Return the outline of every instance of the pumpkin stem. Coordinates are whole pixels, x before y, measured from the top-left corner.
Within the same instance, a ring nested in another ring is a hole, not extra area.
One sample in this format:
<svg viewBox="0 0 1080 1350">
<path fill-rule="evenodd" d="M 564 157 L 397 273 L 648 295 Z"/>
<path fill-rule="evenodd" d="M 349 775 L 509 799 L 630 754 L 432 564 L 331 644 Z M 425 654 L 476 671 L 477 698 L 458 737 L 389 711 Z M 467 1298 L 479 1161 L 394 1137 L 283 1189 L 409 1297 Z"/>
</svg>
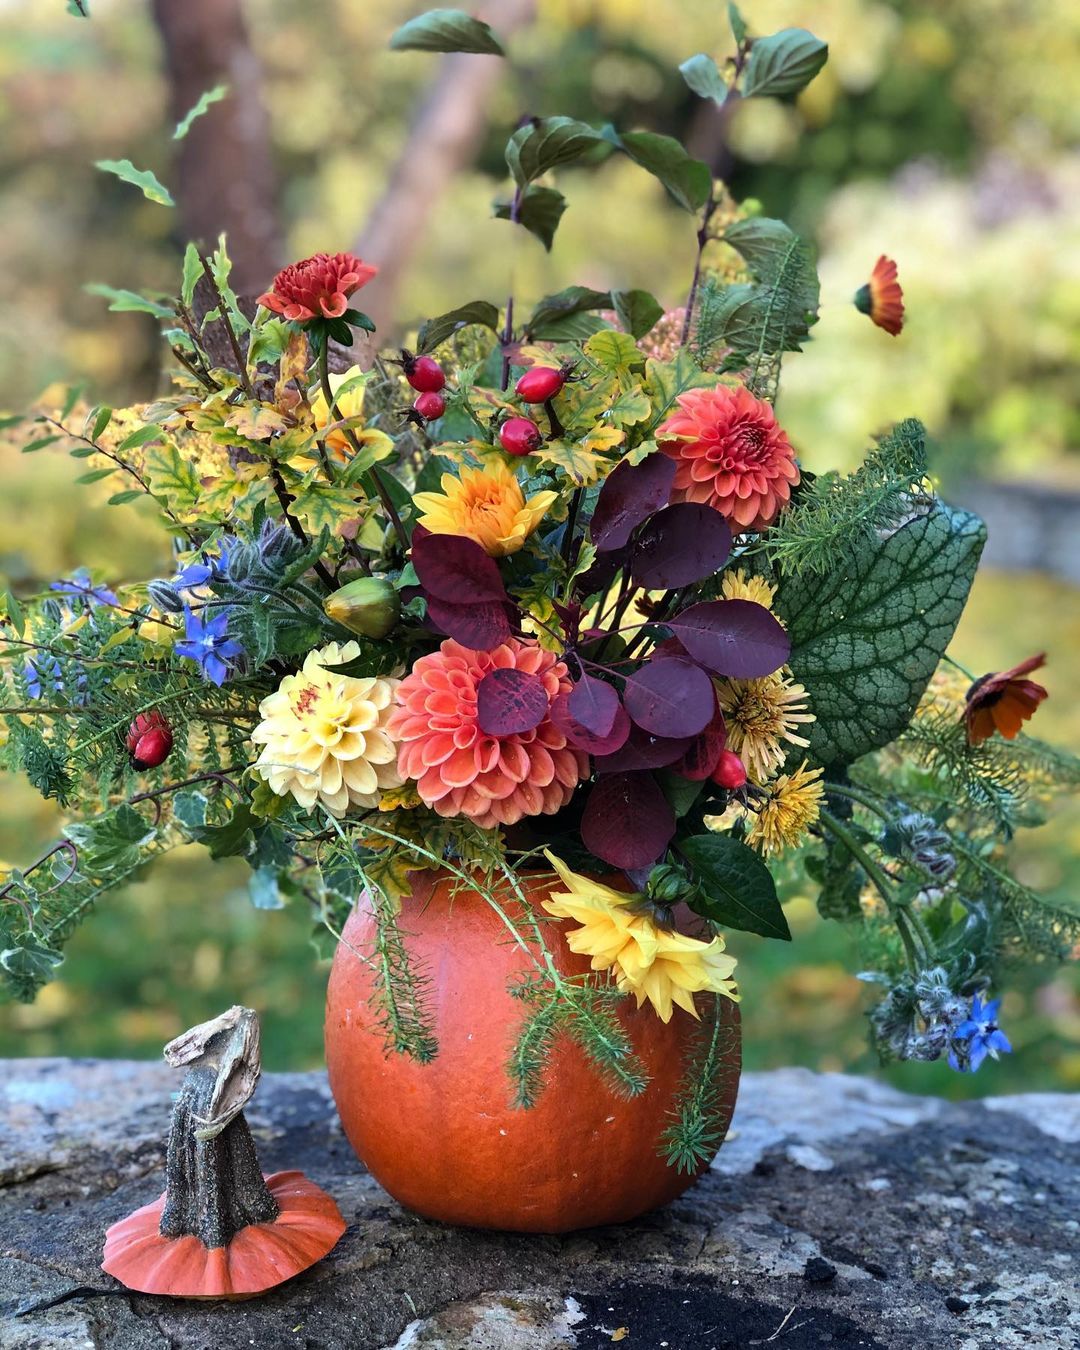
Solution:
<svg viewBox="0 0 1080 1350">
<path fill-rule="evenodd" d="M 214 1021 L 192 1030 L 165 1048 L 170 1063 L 190 1065 L 172 1115 L 166 1163 L 167 1192 L 159 1229 L 162 1237 L 196 1236 L 207 1249 L 225 1247 L 240 1230 L 250 1225 L 274 1221 L 280 1212 L 263 1179 L 253 1140 L 241 1108 L 254 1089 L 260 1070 L 258 1022 L 252 1010 L 235 1008 Z"/>
</svg>

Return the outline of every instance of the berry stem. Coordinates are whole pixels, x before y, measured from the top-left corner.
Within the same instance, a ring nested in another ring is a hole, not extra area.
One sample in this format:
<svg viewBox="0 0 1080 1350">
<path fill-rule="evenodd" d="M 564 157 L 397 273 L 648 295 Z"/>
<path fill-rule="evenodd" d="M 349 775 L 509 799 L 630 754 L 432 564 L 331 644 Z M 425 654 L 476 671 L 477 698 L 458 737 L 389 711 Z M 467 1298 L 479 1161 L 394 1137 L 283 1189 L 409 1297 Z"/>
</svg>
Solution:
<svg viewBox="0 0 1080 1350">
<path fill-rule="evenodd" d="M 308 547 L 310 542 L 302 525 L 295 515 L 291 512 L 290 507 L 294 499 L 289 493 L 279 468 L 275 462 L 270 460 L 270 477 L 285 519 L 296 538 Z M 314 564 L 315 572 L 330 590 L 334 590 L 334 581 L 330 572 L 320 560 Z"/>
<path fill-rule="evenodd" d="M 697 233 L 697 251 L 691 285 L 686 304 L 684 322 L 679 346 L 684 347 L 688 344 L 692 325 L 693 314 L 700 283 L 705 250 L 710 239 L 709 224 L 718 204 L 712 191 L 704 209 L 702 224 Z"/>
<path fill-rule="evenodd" d="M 256 402 L 256 395 L 250 379 L 246 359 L 242 351 L 229 315 L 228 308 L 221 290 L 215 278 L 209 261 L 205 255 L 200 252 L 199 257 L 204 275 L 216 299 L 220 321 L 225 329 L 237 368 L 237 373 L 246 396 Z"/>
<path fill-rule="evenodd" d="M 502 358 L 502 367 L 501 390 L 506 391 L 509 387 L 511 367 L 509 347 L 513 339 L 514 298 L 512 288 L 507 300 L 505 324 L 501 339 L 503 351 Z M 511 204 L 509 218 L 511 224 L 518 224 L 523 195 L 521 187 L 516 187 Z"/>
</svg>

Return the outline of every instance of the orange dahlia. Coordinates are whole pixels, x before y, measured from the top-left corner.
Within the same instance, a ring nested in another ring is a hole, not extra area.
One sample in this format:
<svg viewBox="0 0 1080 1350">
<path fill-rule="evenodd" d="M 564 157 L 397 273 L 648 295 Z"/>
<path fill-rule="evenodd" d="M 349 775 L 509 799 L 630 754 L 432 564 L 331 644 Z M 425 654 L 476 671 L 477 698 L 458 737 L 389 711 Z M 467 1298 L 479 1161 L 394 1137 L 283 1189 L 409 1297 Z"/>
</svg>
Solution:
<svg viewBox="0 0 1080 1350">
<path fill-rule="evenodd" d="M 484 828 L 513 824 L 526 816 L 554 813 L 568 802 L 576 785 L 588 772 L 588 757 L 570 746 L 550 719 L 550 706 L 558 695 L 572 688 L 564 663 L 534 642 L 512 639 L 488 652 L 473 651 L 448 638 L 437 651 L 420 658 L 397 689 L 397 704 L 389 723 L 390 734 L 399 741 L 399 773 L 416 782 L 420 798 L 444 817 L 465 816 Z M 484 677 L 496 669 L 511 669 L 538 677 L 548 700 L 548 712 L 529 730 L 496 736 L 480 729 L 478 713 L 478 689 Z"/>
<path fill-rule="evenodd" d="M 1007 671 L 985 675 L 972 684 L 966 696 L 965 720 L 969 744 L 975 745 L 989 738 L 997 731 L 1007 739 L 1014 739 L 1021 731 L 1023 722 L 1031 717 L 1048 694 L 1044 686 L 1026 677 L 1046 663 L 1045 653 L 1039 653 Z"/>
<path fill-rule="evenodd" d="M 374 277 L 378 269 L 349 253 L 318 253 L 306 259 L 288 266 L 277 274 L 270 290 L 258 297 L 258 303 L 293 322 L 304 322 L 316 318 L 339 318 L 346 312 L 349 297 Z"/>
<path fill-rule="evenodd" d="M 791 487 L 800 480 L 791 443 L 778 424 L 771 407 L 753 396 L 745 387 L 720 387 L 690 390 L 677 398 L 679 409 L 658 428 L 657 436 L 663 451 L 677 463 L 672 500 L 710 504 L 736 527 L 736 531 L 759 530 L 771 523 L 790 496 Z"/>
<path fill-rule="evenodd" d="M 899 335 L 902 329 L 904 316 L 903 293 L 898 281 L 898 271 L 896 262 L 882 254 L 875 265 L 869 282 L 856 292 L 854 303 L 860 312 L 868 315 L 874 324 L 893 336 Z"/>
</svg>

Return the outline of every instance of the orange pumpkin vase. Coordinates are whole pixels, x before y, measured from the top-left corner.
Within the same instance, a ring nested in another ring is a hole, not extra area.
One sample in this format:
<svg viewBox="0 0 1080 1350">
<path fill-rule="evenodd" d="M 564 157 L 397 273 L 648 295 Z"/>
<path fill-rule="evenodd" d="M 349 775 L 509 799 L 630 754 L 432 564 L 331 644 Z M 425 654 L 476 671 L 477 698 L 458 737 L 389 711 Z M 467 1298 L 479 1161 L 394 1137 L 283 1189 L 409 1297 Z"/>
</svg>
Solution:
<svg viewBox="0 0 1080 1350">
<path fill-rule="evenodd" d="M 617 1000 L 615 1011 L 649 1080 L 646 1089 L 633 1097 L 616 1094 L 567 1029 L 556 1030 L 533 1106 L 517 1106 L 509 1065 L 530 1008 L 510 991 L 536 972 L 537 946 L 524 951 L 485 896 L 444 874 L 405 901 L 398 922 L 414 973 L 428 980 L 423 995 L 437 1041 L 436 1054 L 426 1063 L 388 1048 L 375 965 L 371 961 L 377 929 L 369 903 L 363 898 L 349 919 L 335 957 L 329 984 L 325 1040 L 330 1083 L 346 1135 L 365 1166 L 395 1199 L 420 1215 L 454 1224 L 518 1231 L 552 1233 L 623 1222 L 671 1201 L 691 1185 L 698 1173 L 680 1172 L 663 1158 L 663 1133 L 672 1123 L 688 1062 L 719 1015 L 723 1050 L 713 1124 L 721 1140 L 734 1107 L 740 1064 L 738 1009 L 730 999 L 697 994 L 701 1023 L 679 1007 L 666 1025 L 648 1004 L 638 1010 L 630 998 Z M 570 951 L 557 924 L 542 928 L 548 950 L 561 975 L 586 975 L 590 961 Z M 534 912 L 559 881 L 545 875 L 521 883 Z M 499 893 L 499 905 L 515 920 L 522 916 L 511 897 Z"/>
</svg>

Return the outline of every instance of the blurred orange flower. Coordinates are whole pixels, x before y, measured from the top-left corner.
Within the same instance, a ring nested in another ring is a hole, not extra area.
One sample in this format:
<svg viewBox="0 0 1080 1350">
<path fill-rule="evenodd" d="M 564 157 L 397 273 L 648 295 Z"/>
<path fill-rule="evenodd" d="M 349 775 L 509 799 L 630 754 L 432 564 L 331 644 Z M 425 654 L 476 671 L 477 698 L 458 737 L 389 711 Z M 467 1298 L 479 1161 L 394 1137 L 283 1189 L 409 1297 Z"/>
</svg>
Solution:
<svg viewBox="0 0 1080 1350">
<path fill-rule="evenodd" d="M 346 312 L 349 297 L 377 274 L 377 268 L 348 253 L 319 253 L 288 266 L 278 273 L 270 290 L 258 297 L 258 303 L 291 321 L 300 322 L 318 318 L 339 318 Z"/>
<path fill-rule="evenodd" d="M 1045 653 L 1040 653 L 1022 662 L 1008 671 L 985 675 L 971 686 L 967 693 L 965 714 L 968 742 L 973 745 L 987 739 L 997 731 L 1007 739 L 1013 739 L 1019 734 L 1023 722 L 1031 717 L 1041 702 L 1049 696 L 1046 688 L 1025 677 L 1045 664 Z"/>
<path fill-rule="evenodd" d="M 875 265 L 869 282 L 857 291 L 854 302 L 859 311 L 869 316 L 874 324 L 893 336 L 899 335 L 902 329 L 904 317 L 903 293 L 898 281 L 898 271 L 896 262 L 882 254 Z"/>
</svg>

